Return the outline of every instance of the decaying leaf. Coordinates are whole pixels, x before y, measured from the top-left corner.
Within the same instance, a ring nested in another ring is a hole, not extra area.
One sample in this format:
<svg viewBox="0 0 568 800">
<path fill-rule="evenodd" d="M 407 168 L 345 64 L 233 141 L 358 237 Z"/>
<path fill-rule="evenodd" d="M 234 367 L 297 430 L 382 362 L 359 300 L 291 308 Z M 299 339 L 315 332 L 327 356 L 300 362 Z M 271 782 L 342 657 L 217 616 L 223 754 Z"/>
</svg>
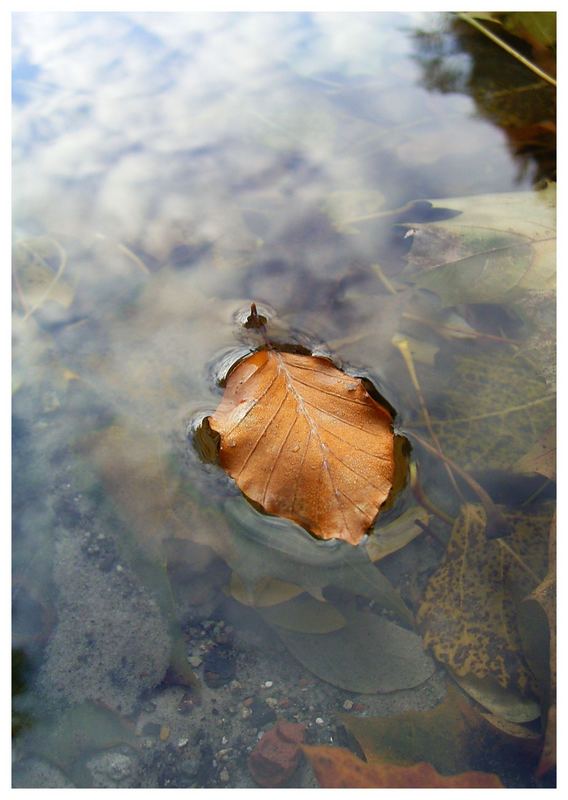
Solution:
<svg viewBox="0 0 568 800">
<path fill-rule="evenodd" d="M 538 473 L 552 480 L 556 478 L 556 427 L 552 425 L 542 436 L 514 466 L 515 470 L 524 473 Z"/>
<path fill-rule="evenodd" d="M 258 608 L 267 607 L 283 603 L 303 593 L 303 589 L 295 584 L 273 578 L 265 577 L 258 581 L 252 586 L 247 585 L 237 573 L 232 571 L 229 590 L 232 597 L 242 604 Z"/>
<path fill-rule="evenodd" d="M 555 185 L 550 183 L 547 188 L 539 192 L 530 192 L 477 196 L 435 201 L 463 213 L 443 221 L 413 225 L 414 234 L 412 250 L 409 259 L 409 272 L 415 276 L 419 287 L 435 292 L 445 306 L 467 303 L 492 303 L 513 300 L 531 291 L 542 291 L 554 288 L 556 271 L 555 214 Z"/>
<path fill-rule="evenodd" d="M 389 496 L 395 475 L 394 440 L 391 415 L 370 396 L 361 381 L 340 371 L 325 358 L 262 350 L 240 362 L 229 375 L 222 401 L 209 422 L 212 429 L 221 435 L 220 462 L 246 495 L 269 513 L 292 519 L 321 539 L 340 538 L 357 545 L 376 517 L 380 507 Z"/>
<path fill-rule="evenodd" d="M 440 382 L 437 372 L 431 376 L 434 385 L 427 398 L 433 426 L 444 452 L 466 469 L 512 469 L 517 461 L 537 442 L 555 421 L 555 394 L 547 386 L 543 378 L 523 359 L 496 348 L 487 351 L 466 353 L 454 357 L 444 380 Z"/>
<path fill-rule="evenodd" d="M 512 534 L 504 539 L 486 540 L 486 514 L 481 506 L 466 504 L 463 508 L 454 526 L 444 559 L 429 581 L 418 616 L 423 632 L 425 645 L 430 648 L 437 659 L 447 665 L 463 687 L 489 709 L 514 722 L 523 722 L 538 716 L 538 706 L 534 701 L 535 687 L 534 680 L 524 660 L 516 620 L 515 599 L 520 599 L 536 586 L 546 570 L 546 541 L 543 537 L 543 519 L 517 515 L 511 519 L 514 529 Z"/>
<path fill-rule="evenodd" d="M 347 749 L 335 747 L 302 745 L 302 750 L 308 758 L 321 788 L 505 788 L 498 777 L 494 774 L 471 771 L 457 775 L 442 776 L 429 764 L 424 762 L 406 766 L 393 765 L 386 762 L 369 764 L 360 759 Z"/>
<path fill-rule="evenodd" d="M 346 623 L 345 618 L 341 612 L 330 603 L 320 601 L 307 594 L 303 594 L 284 603 L 260 609 L 261 616 L 269 623 L 285 629 L 302 633 L 319 634 L 326 634 L 344 627 Z"/>
<path fill-rule="evenodd" d="M 556 519 L 554 518 L 550 527 L 548 561 L 548 570 L 544 579 L 519 607 L 519 628 L 527 660 L 538 680 L 545 719 L 545 739 L 537 774 L 543 775 L 556 765 L 556 656 L 557 647 L 556 628 Z"/>
<path fill-rule="evenodd" d="M 313 634 L 293 631 L 274 625 L 278 634 L 293 655 L 308 669 L 322 679 L 348 691 L 364 693 L 388 692 L 415 687 L 426 681 L 434 672 L 434 663 L 424 651 L 420 638 L 414 633 L 376 614 L 351 611 L 341 608 L 347 624 L 341 629 L 319 636 L 315 646 Z"/>
<path fill-rule="evenodd" d="M 341 722 L 355 738 L 362 749 L 366 759 L 370 763 L 387 761 L 392 764 L 407 765 L 419 762 L 427 762 L 442 774 L 456 774 L 472 769 L 479 769 L 487 754 L 499 751 L 506 762 L 514 753 L 522 752 L 524 760 L 533 764 L 537 761 L 540 736 L 529 730 L 500 720 L 496 722 L 479 713 L 458 689 L 450 685 L 445 699 L 432 709 L 425 711 L 410 711 L 390 716 L 365 717 L 351 714 L 340 714 Z"/>
<path fill-rule="evenodd" d="M 289 520 L 260 513 L 241 497 L 233 497 L 225 502 L 225 511 L 233 534 L 223 556 L 251 592 L 268 577 L 300 586 L 315 597 L 323 600 L 322 589 L 332 587 L 373 600 L 377 607 L 390 610 L 405 624 L 413 625 L 413 617 L 397 591 L 370 559 L 364 547 L 354 547 L 342 540 L 319 540 L 310 535 L 303 529 Z"/>
<path fill-rule="evenodd" d="M 366 544 L 366 549 L 372 561 L 376 562 L 404 547 L 421 533 L 429 520 L 429 514 L 424 508 L 417 506 L 404 512 L 392 522 L 378 528 L 368 540 Z"/>
</svg>

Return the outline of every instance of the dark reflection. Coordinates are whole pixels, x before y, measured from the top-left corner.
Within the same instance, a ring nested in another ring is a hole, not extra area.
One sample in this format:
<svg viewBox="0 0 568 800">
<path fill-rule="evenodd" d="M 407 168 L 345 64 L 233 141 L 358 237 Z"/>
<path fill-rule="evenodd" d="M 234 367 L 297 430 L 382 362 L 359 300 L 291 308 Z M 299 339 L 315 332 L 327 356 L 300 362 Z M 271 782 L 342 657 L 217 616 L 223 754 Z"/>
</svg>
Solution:
<svg viewBox="0 0 568 800">
<path fill-rule="evenodd" d="M 556 180 L 556 93 L 554 88 L 477 30 L 455 15 L 445 15 L 444 24 L 437 28 L 420 29 L 415 32 L 416 60 L 422 71 L 422 83 L 428 90 L 446 94 L 460 93 L 470 96 L 475 102 L 478 114 L 494 123 L 505 133 L 509 149 L 519 164 L 518 180 L 530 176 L 535 183 L 543 179 Z M 554 72 L 554 55 L 552 49 L 537 44 L 532 47 L 529 40 L 508 34 L 504 29 L 494 25 L 495 32 L 532 61 L 540 61 L 549 72 Z M 487 28 L 492 24 L 484 21 Z"/>
<path fill-rule="evenodd" d="M 17 737 L 25 730 L 31 727 L 34 721 L 32 715 L 28 712 L 18 707 L 18 699 L 28 691 L 32 671 L 32 667 L 28 656 L 23 648 L 16 647 L 12 649 L 12 698 L 13 702 L 12 717 L 12 736 Z"/>
</svg>

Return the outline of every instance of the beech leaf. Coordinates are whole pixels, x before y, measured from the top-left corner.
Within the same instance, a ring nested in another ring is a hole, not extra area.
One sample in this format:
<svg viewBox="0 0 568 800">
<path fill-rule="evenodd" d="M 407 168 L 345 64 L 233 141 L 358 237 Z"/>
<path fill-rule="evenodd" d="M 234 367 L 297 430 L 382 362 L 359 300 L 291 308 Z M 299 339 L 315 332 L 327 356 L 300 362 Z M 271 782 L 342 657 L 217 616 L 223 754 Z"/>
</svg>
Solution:
<svg viewBox="0 0 568 800">
<path fill-rule="evenodd" d="M 239 362 L 229 375 L 222 401 L 209 421 L 210 427 L 220 435 L 220 463 L 247 496 L 269 513 L 293 520 L 321 539 L 339 538 L 356 545 L 374 521 L 381 506 L 389 496 L 395 476 L 394 439 L 391 414 L 369 395 L 361 380 L 345 374 L 325 358 L 262 350 Z"/>
<path fill-rule="evenodd" d="M 429 764 L 424 762 L 406 766 L 393 765 L 385 762 L 368 764 L 360 759 L 347 749 L 335 747 L 302 745 L 302 750 L 308 758 L 321 788 L 505 788 L 498 777 L 493 774 L 472 771 L 450 776 L 442 776 Z"/>
</svg>

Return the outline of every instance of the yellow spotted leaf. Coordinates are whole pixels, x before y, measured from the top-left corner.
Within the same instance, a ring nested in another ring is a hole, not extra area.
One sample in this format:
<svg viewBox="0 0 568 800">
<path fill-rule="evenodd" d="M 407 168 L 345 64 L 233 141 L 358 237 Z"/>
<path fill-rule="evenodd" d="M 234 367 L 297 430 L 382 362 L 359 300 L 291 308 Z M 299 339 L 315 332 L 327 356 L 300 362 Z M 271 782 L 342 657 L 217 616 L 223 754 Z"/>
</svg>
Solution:
<svg viewBox="0 0 568 800">
<path fill-rule="evenodd" d="M 499 702 L 498 714 L 507 716 L 502 706 L 519 697 L 528 700 L 530 708 L 515 709 L 509 719 L 516 722 L 525 721 L 522 714 L 530 714 L 534 704 L 530 699 L 535 693 L 534 680 L 523 657 L 516 617 L 516 602 L 536 587 L 546 571 L 546 533 L 548 526 L 546 516 L 508 515 L 514 533 L 503 539 L 487 540 L 486 535 L 486 512 L 480 505 L 466 504 L 454 525 L 445 556 L 428 583 L 418 615 L 426 647 L 430 648 L 436 658 L 447 666 L 467 691 L 472 687 L 476 698 L 493 710 L 492 703 Z"/>
</svg>

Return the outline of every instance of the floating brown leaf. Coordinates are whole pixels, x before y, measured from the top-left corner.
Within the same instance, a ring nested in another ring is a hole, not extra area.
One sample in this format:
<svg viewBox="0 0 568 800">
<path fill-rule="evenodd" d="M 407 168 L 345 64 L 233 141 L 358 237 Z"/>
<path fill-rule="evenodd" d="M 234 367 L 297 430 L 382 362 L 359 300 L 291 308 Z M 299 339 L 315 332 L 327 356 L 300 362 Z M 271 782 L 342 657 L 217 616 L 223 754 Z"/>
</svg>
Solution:
<svg viewBox="0 0 568 800">
<path fill-rule="evenodd" d="M 429 764 L 425 762 L 414 764 L 410 766 L 400 766 L 387 763 L 365 763 L 347 749 L 327 746 L 313 746 L 303 745 L 302 749 L 308 758 L 321 788 L 505 788 L 498 777 L 493 774 L 472 771 L 450 776 L 442 776 Z"/>
<path fill-rule="evenodd" d="M 395 473 L 394 440 L 391 414 L 371 397 L 360 380 L 341 372 L 325 358 L 262 350 L 243 360 L 230 373 L 221 403 L 209 421 L 211 428 L 221 434 L 220 462 L 246 495 L 269 513 L 291 519 L 322 539 L 339 538 L 356 545 L 373 522 L 392 487 Z"/>
</svg>

